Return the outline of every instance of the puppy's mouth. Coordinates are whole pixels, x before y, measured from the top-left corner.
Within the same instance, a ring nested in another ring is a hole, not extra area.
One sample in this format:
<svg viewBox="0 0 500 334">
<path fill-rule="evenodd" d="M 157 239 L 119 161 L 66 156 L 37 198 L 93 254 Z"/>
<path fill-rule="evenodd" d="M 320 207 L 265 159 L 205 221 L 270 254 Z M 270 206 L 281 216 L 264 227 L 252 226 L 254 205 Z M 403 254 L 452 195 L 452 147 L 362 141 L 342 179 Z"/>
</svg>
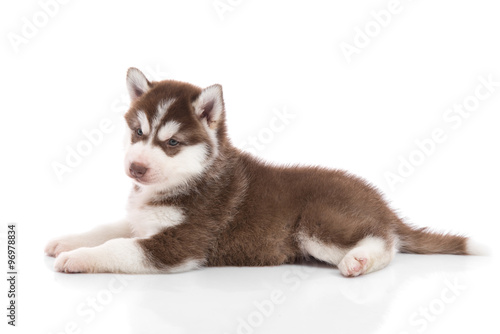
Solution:
<svg viewBox="0 0 500 334">
<path fill-rule="evenodd" d="M 139 184 L 146 185 L 150 183 L 145 179 L 143 178 L 139 178 L 129 175 L 128 175 L 134 182 Z"/>
</svg>

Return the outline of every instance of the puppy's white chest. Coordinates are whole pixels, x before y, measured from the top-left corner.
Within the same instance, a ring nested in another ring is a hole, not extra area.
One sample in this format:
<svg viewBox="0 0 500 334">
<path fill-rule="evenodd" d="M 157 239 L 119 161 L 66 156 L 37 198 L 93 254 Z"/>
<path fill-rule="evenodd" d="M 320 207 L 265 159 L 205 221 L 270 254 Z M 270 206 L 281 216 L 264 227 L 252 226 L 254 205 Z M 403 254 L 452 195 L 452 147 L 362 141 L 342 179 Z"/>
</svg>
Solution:
<svg viewBox="0 0 500 334">
<path fill-rule="evenodd" d="M 128 214 L 127 218 L 130 224 L 132 231 L 134 237 L 147 238 L 152 236 L 158 233 L 165 228 L 171 227 L 180 224 L 184 221 L 184 214 L 180 208 L 172 206 L 155 206 L 138 203 L 134 201 L 129 201 Z"/>
</svg>

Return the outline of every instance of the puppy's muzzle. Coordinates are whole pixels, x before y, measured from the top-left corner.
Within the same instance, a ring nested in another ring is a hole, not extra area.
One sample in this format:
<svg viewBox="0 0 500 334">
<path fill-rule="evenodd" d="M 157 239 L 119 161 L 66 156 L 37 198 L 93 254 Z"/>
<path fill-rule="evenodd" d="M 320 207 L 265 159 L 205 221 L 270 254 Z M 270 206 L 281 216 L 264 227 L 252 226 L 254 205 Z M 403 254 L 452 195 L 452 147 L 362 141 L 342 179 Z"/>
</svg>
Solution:
<svg viewBox="0 0 500 334">
<path fill-rule="evenodd" d="M 131 176 L 136 179 L 140 179 L 143 178 L 146 173 L 147 173 L 148 169 L 147 167 L 139 163 L 135 163 L 135 162 L 130 164 L 129 171 Z"/>
</svg>

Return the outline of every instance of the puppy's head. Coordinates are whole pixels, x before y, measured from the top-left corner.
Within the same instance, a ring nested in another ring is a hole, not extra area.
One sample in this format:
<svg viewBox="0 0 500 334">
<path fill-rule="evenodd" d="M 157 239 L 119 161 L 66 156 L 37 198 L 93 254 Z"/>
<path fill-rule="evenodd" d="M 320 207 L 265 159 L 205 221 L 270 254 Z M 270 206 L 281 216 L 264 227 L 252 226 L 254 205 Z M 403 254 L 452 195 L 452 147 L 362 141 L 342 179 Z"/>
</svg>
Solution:
<svg viewBox="0 0 500 334">
<path fill-rule="evenodd" d="M 127 87 L 132 101 L 131 106 L 125 117 L 129 130 L 126 139 L 125 171 L 139 187 L 149 187 L 161 190 L 168 190 L 184 184 L 201 175 L 217 155 L 220 142 L 225 139 L 225 113 L 221 85 L 215 85 L 202 89 L 187 83 L 168 80 L 157 82 L 150 82 L 141 71 L 135 68 L 129 68 L 127 75 Z"/>
</svg>

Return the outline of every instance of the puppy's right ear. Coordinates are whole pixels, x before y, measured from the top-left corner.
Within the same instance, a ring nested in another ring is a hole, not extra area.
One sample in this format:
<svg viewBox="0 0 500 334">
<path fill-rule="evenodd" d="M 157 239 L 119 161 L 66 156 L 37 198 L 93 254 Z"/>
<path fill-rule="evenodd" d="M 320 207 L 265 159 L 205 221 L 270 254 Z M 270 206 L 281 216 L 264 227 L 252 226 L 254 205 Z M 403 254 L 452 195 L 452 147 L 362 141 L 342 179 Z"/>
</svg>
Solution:
<svg viewBox="0 0 500 334">
<path fill-rule="evenodd" d="M 138 98 L 150 89 L 150 83 L 142 72 L 136 68 L 130 67 L 127 72 L 127 87 L 131 100 L 133 101 Z"/>
</svg>

